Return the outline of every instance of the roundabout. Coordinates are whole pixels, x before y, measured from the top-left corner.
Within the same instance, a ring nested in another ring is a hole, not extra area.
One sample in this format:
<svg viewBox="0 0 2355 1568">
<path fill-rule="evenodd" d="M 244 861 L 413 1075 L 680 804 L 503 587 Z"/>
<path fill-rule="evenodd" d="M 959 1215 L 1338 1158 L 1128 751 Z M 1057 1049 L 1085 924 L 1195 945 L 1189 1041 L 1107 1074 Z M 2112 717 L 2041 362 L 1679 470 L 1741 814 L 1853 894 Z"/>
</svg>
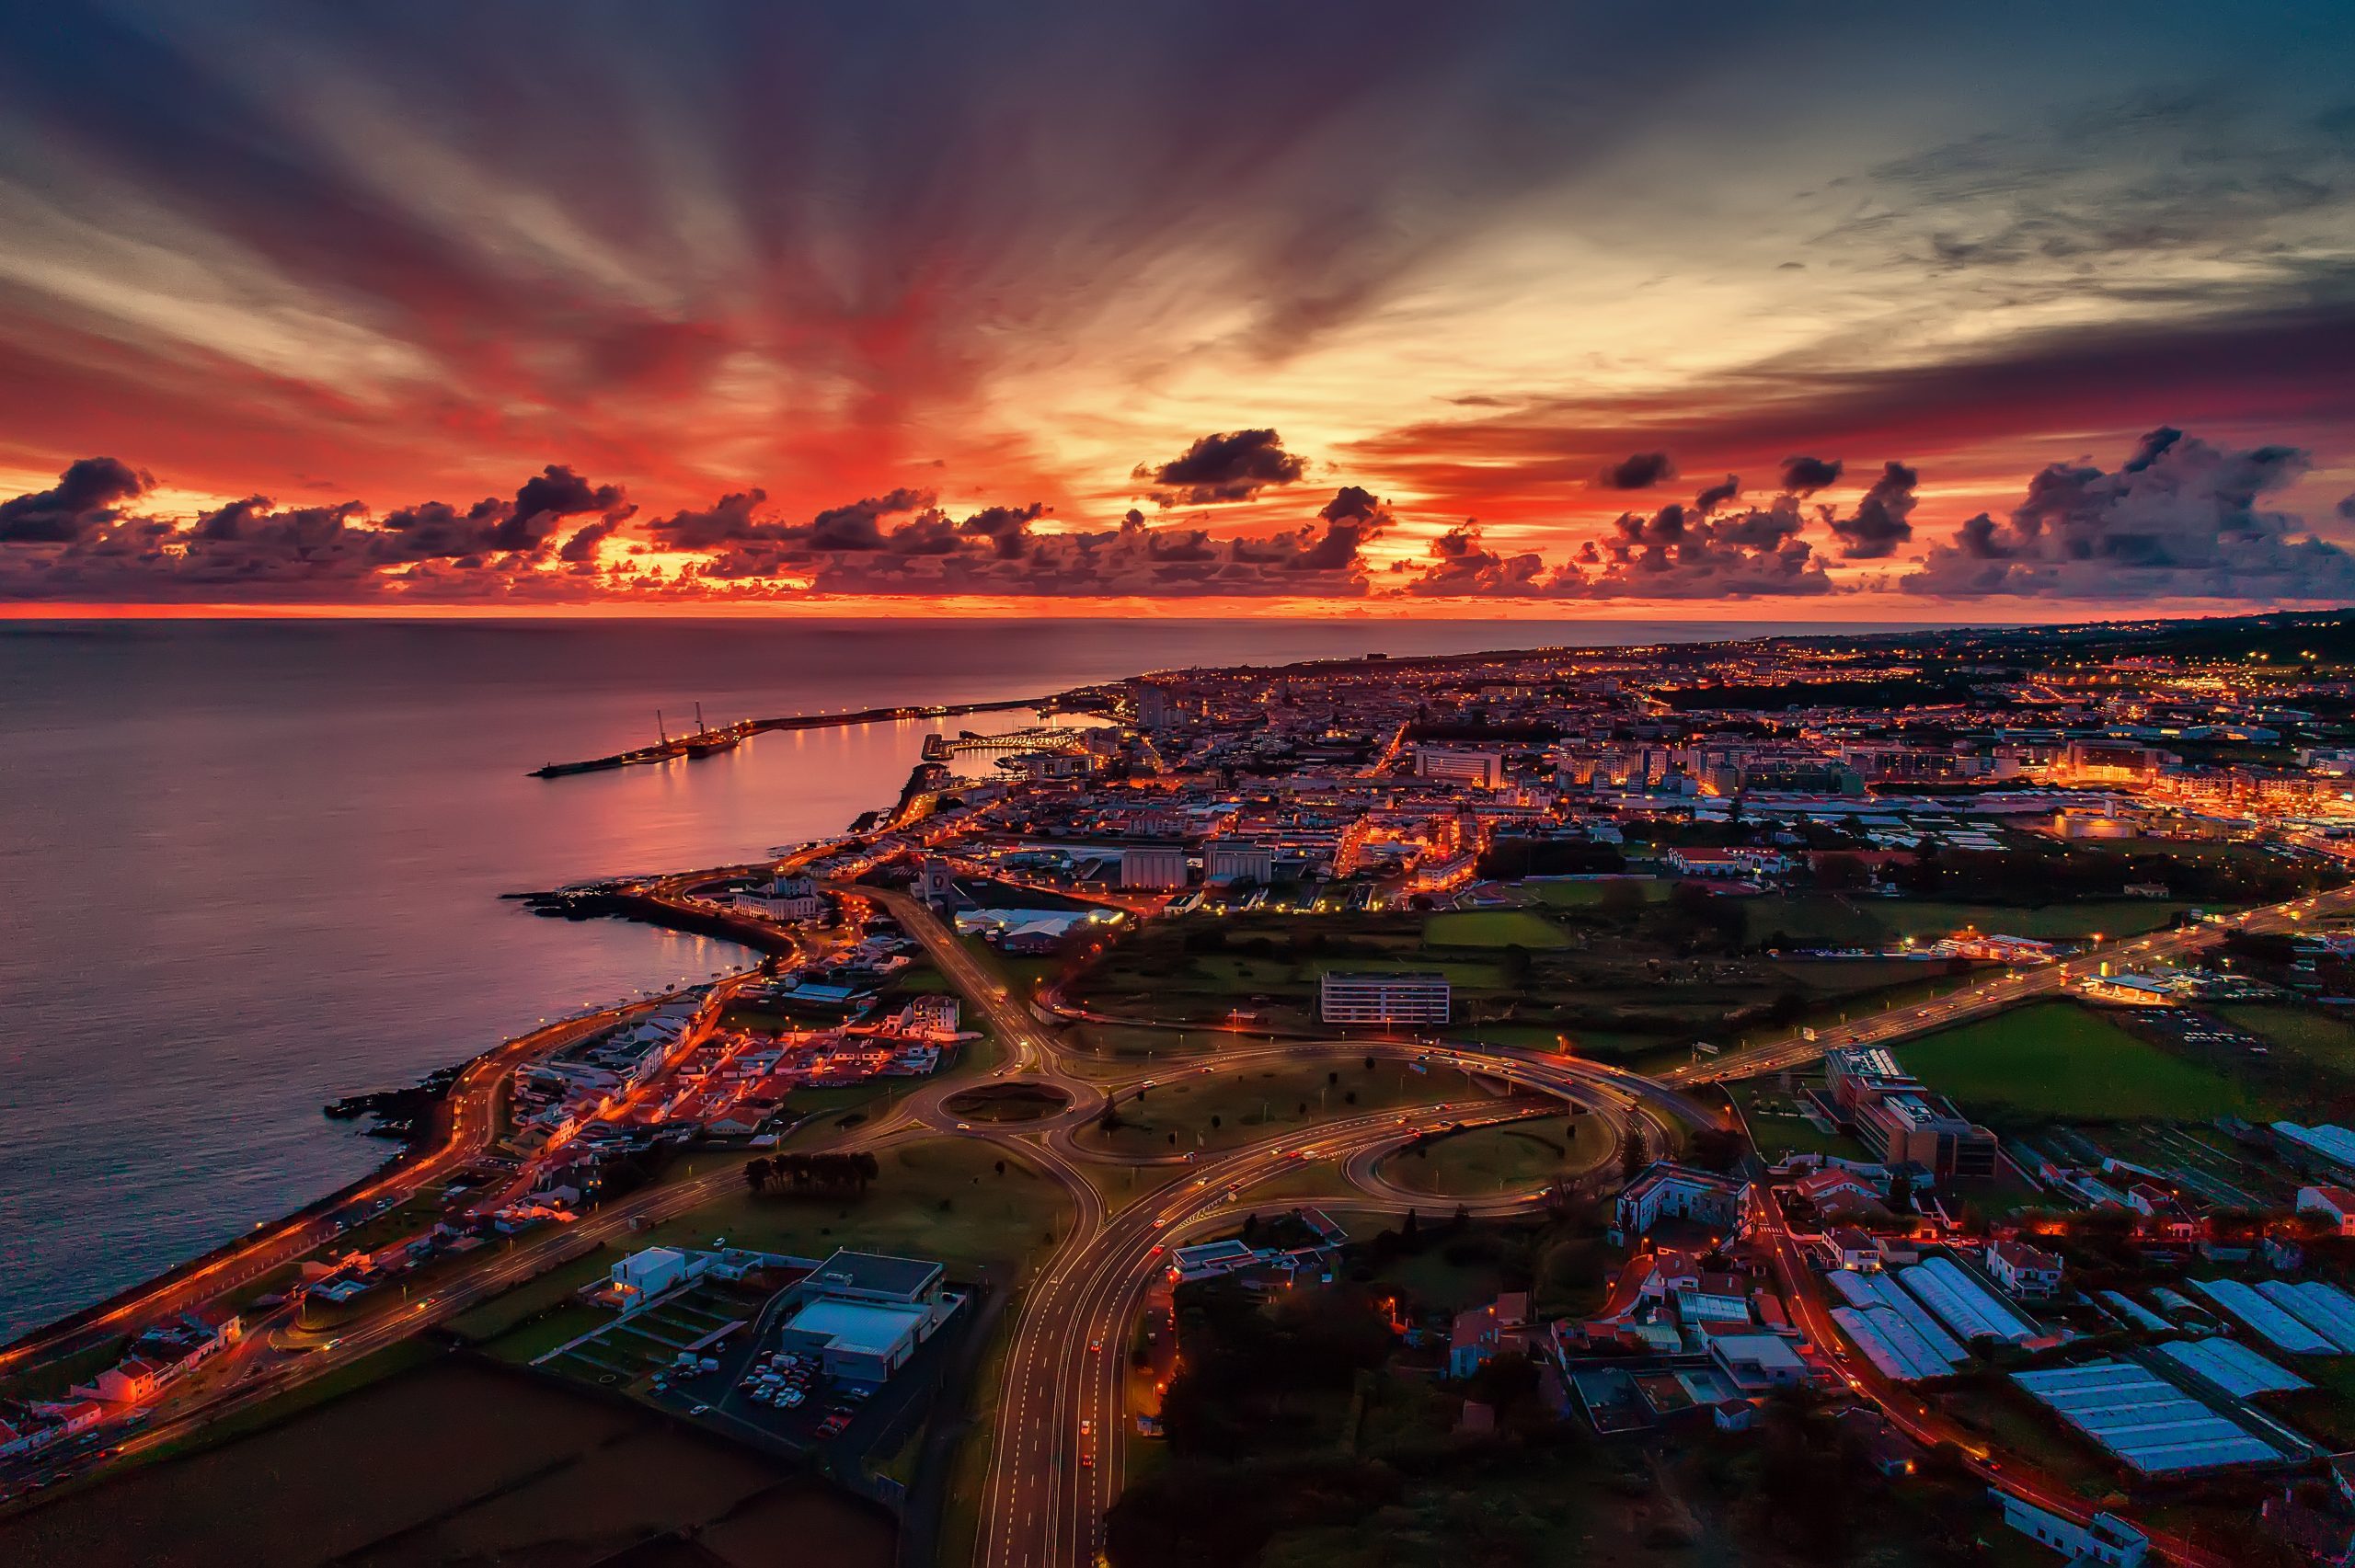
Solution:
<svg viewBox="0 0 2355 1568">
<path fill-rule="evenodd" d="M 1040 1080 L 990 1082 L 950 1095 L 942 1102 L 942 1110 L 961 1121 L 995 1123 L 1001 1125 L 1031 1123 L 1054 1117 L 1071 1109 L 1074 1096 L 1059 1086 Z"/>
</svg>

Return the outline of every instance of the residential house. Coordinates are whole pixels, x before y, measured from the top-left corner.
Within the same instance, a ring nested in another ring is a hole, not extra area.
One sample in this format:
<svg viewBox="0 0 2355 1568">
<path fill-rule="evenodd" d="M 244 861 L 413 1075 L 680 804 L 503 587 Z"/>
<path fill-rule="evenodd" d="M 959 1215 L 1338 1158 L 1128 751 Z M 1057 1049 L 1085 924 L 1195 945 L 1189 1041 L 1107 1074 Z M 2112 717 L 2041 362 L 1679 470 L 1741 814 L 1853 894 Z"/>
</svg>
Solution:
<svg viewBox="0 0 2355 1568">
<path fill-rule="evenodd" d="M 2062 1261 L 2059 1256 L 2016 1240 L 1999 1240 L 1988 1244 L 1983 1257 L 1988 1273 L 2006 1293 L 2022 1299 L 2046 1299 L 2058 1293 L 2062 1275 Z"/>
</svg>

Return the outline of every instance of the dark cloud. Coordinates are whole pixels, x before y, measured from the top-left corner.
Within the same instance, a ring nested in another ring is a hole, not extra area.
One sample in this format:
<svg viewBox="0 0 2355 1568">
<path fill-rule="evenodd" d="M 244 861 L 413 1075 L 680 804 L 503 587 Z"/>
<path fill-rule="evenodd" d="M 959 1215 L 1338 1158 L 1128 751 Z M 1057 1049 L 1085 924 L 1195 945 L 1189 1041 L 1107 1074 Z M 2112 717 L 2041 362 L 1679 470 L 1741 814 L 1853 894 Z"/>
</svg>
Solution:
<svg viewBox="0 0 2355 1568">
<path fill-rule="evenodd" d="M 122 503 L 142 498 L 155 484 L 151 476 L 111 457 L 94 457 L 75 461 L 65 469 L 54 488 L 15 498 L 0 505 L 0 543 L 32 544 L 68 544 L 86 538 L 117 518 Z"/>
<path fill-rule="evenodd" d="M 1036 502 L 1021 507 L 993 506 L 966 518 L 957 526 L 959 533 L 969 536 L 981 536 L 991 541 L 999 557 L 1005 559 L 1018 558 L 1028 546 L 1028 525 L 1045 514 L 1049 509 Z M 1130 515 L 1142 521 L 1142 516 L 1132 511 Z"/>
<path fill-rule="evenodd" d="M 1851 559 L 1885 559 L 1894 555 L 1899 545 L 1910 541 L 1913 531 L 1908 519 L 1918 502 L 1913 492 L 1920 479 L 1916 470 L 1891 460 L 1849 517 L 1832 520 L 1832 530 L 1843 542 L 1842 555 Z"/>
<path fill-rule="evenodd" d="M 1696 509 L 1704 513 L 1708 513 L 1739 498 L 1740 491 L 1739 476 L 1729 474 L 1721 483 L 1706 487 L 1697 494 L 1694 504 Z"/>
<path fill-rule="evenodd" d="M 2345 520 L 2355 521 L 2355 493 L 2351 493 L 2338 502 L 2335 509 L 2338 516 Z"/>
<path fill-rule="evenodd" d="M 1604 468 L 1598 476 L 1598 482 L 1604 487 L 1618 490 L 1639 490 L 1648 488 L 1675 477 L 1677 470 L 1671 454 L 1663 451 L 1635 453 Z"/>
<path fill-rule="evenodd" d="M 1824 460 L 1810 456 L 1796 455 L 1786 459 L 1781 469 L 1781 486 L 1786 492 L 1805 497 L 1837 483 L 1845 466 L 1841 460 Z"/>
<path fill-rule="evenodd" d="M 1545 592 L 1560 597 L 1675 600 L 1798 596 L 1829 593 L 1834 585 L 1810 545 L 1798 537 L 1809 520 L 1798 496 L 1786 493 L 1765 507 L 1715 513 L 1672 502 L 1649 514 L 1628 512 L 1614 520 L 1612 536 L 1588 544 L 1545 583 Z"/>
<path fill-rule="evenodd" d="M 2355 555 L 2310 535 L 2294 515 L 2258 509 L 2259 498 L 2287 487 L 2308 469 L 2308 453 L 2282 444 L 2221 449 L 2167 426 L 2147 434 L 2114 473 L 2086 462 L 2051 464 L 2030 479 L 2023 502 L 2000 522 L 1984 512 L 1965 521 L 1947 544 L 1936 544 L 1903 587 L 1919 593 L 1962 596 L 2010 594 L 2096 599 L 2179 597 L 2340 600 L 2355 594 Z"/>
<path fill-rule="evenodd" d="M 933 493 L 900 487 L 879 497 L 872 497 L 820 511 L 798 536 L 810 549 L 820 551 L 862 551 L 885 549 L 888 545 L 881 528 L 881 519 L 931 509 L 936 498 Z"/>
<path fill-rule="evenodd" d="M 1279 434 L 1270 428 L 1207 435 L 1197 440 L 1185 453 L 1158 466 L 1140 465 L 1132 476 L 1153 483 L 1155 498 L 1165 508 L 1178 505 L 1201 505 L 1250 499 L 1265 488 L 1296 482 L 1305 474 L 1305 460 L 1283 450 Z"/>
<path fill-rule="evenodd" d="M 1406 592 L 1420 597 L 1519 597 L 1536 591 L 1545 575 L 1543 559 L 1536 552 L 1506 555 L 1487 546 L 1477 522 L 1468 520 L 1431 541 L 1429 565 L 1407 577 Z M 1405 576 L 1412 570 L 1403 561 L 1396 567 Z"/>
<path fill-rule="evenodd" d="M 744 541 L 775 537 L 783 532 L 777 523 L 761 521 L 756 510 L 767 502 L 766 493 L 758 487 L 724 496 L 710 508 L 699 510 L 684 509 L 649 524 L 649 534 L 661 547 L 679 551 L 705 551 Z"/>
</svg>

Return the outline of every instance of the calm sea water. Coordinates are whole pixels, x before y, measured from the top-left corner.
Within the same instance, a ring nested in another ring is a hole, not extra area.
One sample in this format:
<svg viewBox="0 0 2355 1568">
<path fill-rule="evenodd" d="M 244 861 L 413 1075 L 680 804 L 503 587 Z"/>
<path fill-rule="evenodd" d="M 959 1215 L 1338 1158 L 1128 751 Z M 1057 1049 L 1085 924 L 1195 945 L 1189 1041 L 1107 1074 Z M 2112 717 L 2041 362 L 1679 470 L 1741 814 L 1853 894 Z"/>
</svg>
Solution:
<svg viewBox="0 0 2355 1568">
<path fill-rule="evenodd" d="M 1016 698 L 1155 668 L 1339 656 L 1713 637 L 1758 629 L 1651 624 L 795 621 L 791 623 L 0 623 L 0 1337 L 100 1298 L 366 1173 L 388 1149 L 318 1115 L 323 1102 L 358 1090 L 405 1083 L 557 1013 L 728 964 L 731 948 L 619 923 L 533 919 L 498 895 L 601 875 L 714 863 L 842 829 L 861 810 L 890 803 L 932 726 L 760 735 L 724 758 L 547 781 L 524 776 L 543 761 L 603 754 L 652 738 L 658 707 L 677 734 L 698 699 L 711 720 L 902 703 Z"/>
</svg>

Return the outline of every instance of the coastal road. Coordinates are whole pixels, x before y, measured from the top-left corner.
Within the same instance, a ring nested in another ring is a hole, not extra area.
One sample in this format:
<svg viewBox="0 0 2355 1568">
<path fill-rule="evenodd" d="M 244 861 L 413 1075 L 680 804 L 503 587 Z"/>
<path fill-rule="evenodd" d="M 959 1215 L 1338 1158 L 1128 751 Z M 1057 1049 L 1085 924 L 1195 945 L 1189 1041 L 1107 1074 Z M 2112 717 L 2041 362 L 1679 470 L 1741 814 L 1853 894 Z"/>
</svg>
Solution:
<svg viewBox="0 0 2355 1568">
<path fill-rule="evenodd" d="M 334 1240 L 340 1229 L 325 1216 L 360 1205 L 396 1206 L 454 1174 L 490 1150 L 499 1130 L 500 1093 L 516 1069 L 599 1030 L 649 1012 L 672 999 L 672 993 L 557 1022 L 511 1039 L 465 1066 L 437 1113 L 429 1141 L 385 1170 L 290 1219 L 262 1229 L 180 1270 L 116 1297 L 93 1310 L 36 1331 L 0 1350 L 0 1372 L 21 1373 L 46 1360 L 201 1306 Z"/>
</svg>

